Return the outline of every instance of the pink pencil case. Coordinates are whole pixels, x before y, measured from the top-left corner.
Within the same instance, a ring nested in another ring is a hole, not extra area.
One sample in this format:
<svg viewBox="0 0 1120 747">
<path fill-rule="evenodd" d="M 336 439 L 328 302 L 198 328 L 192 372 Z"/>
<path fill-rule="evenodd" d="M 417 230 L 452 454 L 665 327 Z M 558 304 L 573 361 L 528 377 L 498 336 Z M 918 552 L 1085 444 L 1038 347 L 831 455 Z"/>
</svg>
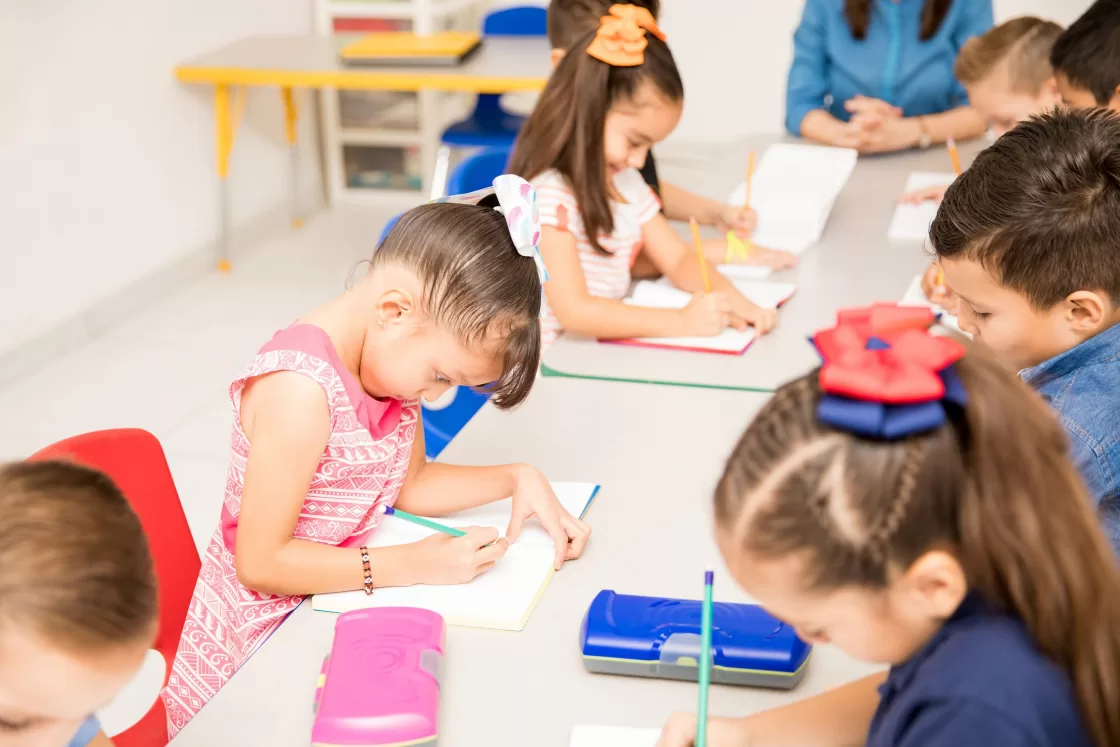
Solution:
<svg viewBox="0 0 1120 747">
<path fill-rule="evenodd" d="M 380 608 L 346 612 L 338 616 L 331 652 L 324 662 L 315 697 L 315 715 L 311 739 L 313 747 L 432 747 L 437 744 L 440 678 L 446 626 L 442 617 L 434 612 L 413 608 Z"/>
</svg>

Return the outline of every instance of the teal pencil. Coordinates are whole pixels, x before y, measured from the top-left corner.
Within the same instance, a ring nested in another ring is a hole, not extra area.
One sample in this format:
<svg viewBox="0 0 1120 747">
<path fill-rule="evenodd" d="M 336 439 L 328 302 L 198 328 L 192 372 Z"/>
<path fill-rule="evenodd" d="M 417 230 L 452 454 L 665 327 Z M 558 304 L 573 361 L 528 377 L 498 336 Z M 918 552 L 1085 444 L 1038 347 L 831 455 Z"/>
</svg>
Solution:
<svg viewBox="0 0 1120 747">
<path fill-rule="evenodd" d="M 390 507 L 385 507 L 385 514 L 396 516 L 411 523 L 440 532 L 453 537 L 460 537 L 465 535 L 464 531 L 441 524 L 431 520 L 413 515 L 401 510 Z"/>
<path fill-rule="evenodd" d="M 712 629 L 713 594 L 714 572 L 710 569 L 705 571 L 704 584 L 704 598 L 702 606 L 701 633 L 701 646 L 699 668 L 699 698 L 697 728 L 695 747 L 706 747 L 710 674 L 712 655 L 711 647 Z"/>
</svg>

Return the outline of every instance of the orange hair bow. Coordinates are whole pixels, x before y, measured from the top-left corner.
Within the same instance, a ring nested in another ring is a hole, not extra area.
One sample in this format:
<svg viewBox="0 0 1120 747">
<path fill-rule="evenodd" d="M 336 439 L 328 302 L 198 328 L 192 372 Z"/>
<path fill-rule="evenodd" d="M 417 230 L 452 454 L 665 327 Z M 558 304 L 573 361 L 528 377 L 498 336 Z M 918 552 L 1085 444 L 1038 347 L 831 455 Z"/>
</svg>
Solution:
<svg viewBox="0 0 1120 747">
<path fill-rule="evenodd" d="M 609 15 L 601 17 L 599 30 L 587 51 L 589 55 L 609 65 L 617 67 L 631 67 L 641 65 L 644 61 L 644 51 L 648 44 L 646 32 L 651 33 L 662 41 L 666 39 L 649 10 L 632 5 L 615 4 L 610 7 Z"/>
</svg>

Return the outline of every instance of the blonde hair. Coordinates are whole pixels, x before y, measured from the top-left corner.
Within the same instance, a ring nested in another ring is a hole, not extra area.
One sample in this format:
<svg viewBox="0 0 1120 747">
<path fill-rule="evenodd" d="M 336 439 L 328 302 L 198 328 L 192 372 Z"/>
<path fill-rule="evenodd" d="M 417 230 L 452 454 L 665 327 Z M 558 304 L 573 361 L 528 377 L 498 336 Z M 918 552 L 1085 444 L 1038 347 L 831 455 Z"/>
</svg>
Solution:
<svg viewBox="0 0 1120 747">
<path fill-rule="evenodd" d="M 10 626 L 31 632 L 63 650 L 82 653 L 145 641 L 152 633 L 157 614 L 157 588 L 153 562 L 140 521 L 114 483 L 105 474 L 76 464 L 58 461 L 35 461 L 0 465 L 0 596 L 0 628 Z"/>
<path fill-rule="evenodd" d="M 1031 16 L 1024 16 L 1007 21 L 982 35 L 968 40 L 960 50 L 954 68 L 954 75 L 962 84 L 969 85 L 977 83 L 987 77 L 1004 60 L 1008 61 L 1009 80 L 1012 92 L 1036 95 L 1043 84 L 1053 76 L 1050 60 L 1051 49 L 1063 30 L 1058 24 Z"/>
</svg>

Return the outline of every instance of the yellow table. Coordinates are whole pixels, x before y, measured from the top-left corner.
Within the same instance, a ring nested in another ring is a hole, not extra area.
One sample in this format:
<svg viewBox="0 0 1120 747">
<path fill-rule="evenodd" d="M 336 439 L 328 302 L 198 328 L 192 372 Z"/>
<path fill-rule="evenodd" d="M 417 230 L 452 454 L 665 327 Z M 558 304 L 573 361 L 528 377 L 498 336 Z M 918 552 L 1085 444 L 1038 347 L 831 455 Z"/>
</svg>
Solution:
<svg viewBox="0 0 1120 747">
<path fill-rule="evenodd" d="M 293 175 L 293 226 L 300 223 L 296 194 L 298 166 L 296 143 L 298 121 L 293 88 L 320 88 L 399 91 L 434 90 L 493 94 L 542 90 L 549 74 L 549 46 L 546 38 L 485 37 L 480 49 L 458 67 L 411 66 L 355 67 L 341 64 L 338 49 L 359 37 L 341 36 L 261 37 L 241 40 L 178 66 L 174 74 L 184 83 L 213 85 L 216 147 L 216 167 L 220 183 L 221 217 L 220 269 L 229 269 L 230 230 L 231 220 L 228 180 L 230 157 L 244 100 L 244 86 L 274 86 L 280 89 L 284 105 L 286 137 L 290 147 Z M 237 96 L 230 95 L 236 86 Z"/>
</svg>

